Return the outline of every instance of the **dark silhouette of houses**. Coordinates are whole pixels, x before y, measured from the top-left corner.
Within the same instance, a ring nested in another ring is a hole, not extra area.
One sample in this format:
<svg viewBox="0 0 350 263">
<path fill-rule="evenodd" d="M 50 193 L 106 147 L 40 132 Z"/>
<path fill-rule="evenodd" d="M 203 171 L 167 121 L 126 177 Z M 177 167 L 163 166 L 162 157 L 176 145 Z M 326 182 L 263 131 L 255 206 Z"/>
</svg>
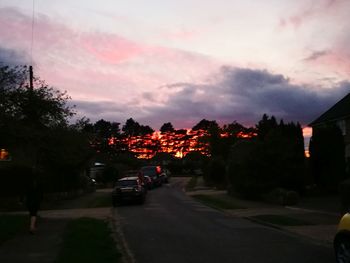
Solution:
<svg viewBox="0 0 350 263">
<path fill-rule="evenodd" d="M 350 161 L 350 93 L 347 95 L 319 117 L 308 125 L 312 127 L 314 134 L 317 129 L 328 125 L 336 124 L 340 129 L 344 137 L 345 149 L 345 154 L 346 160 Z"/>
</svg>

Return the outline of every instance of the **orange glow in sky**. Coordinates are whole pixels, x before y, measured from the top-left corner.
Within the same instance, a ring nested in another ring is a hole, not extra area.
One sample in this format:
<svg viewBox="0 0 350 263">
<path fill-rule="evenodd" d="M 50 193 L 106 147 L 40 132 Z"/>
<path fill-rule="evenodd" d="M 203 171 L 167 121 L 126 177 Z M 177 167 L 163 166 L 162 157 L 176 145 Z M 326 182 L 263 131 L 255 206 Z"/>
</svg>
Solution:
<svg viewBox="0 0 350 263">
<path fill-rule="evenodd" d="M 190 152 L 195 151 L 207 156 L 210 156 L 209 143 L 207 139 L 208 133 L 203 130 L 195 130 L 187 129 L 186 132 L 171 132 L 161 133 L 157 131 L 152 134 L 141 136 L 135 136 L 119 139 L 112 137 L 108 139 L 108 145 L 112 146 L 116 145 L 120 142 L 125 145 L 127 145 L 128 150 L 134 153 L 137 158 L 145 159 L 149 159 L 153 157 L 158 153 L 168 153 L 177 158 L 183 158 Z M 254 133 L 244 133 L 242 132 L 237 135 L 237 138 L 251 138 L 257 135 Z M 222 133 L 219 137 L 226 138 L 231 136 L 227 133 Z"/>
</svg>

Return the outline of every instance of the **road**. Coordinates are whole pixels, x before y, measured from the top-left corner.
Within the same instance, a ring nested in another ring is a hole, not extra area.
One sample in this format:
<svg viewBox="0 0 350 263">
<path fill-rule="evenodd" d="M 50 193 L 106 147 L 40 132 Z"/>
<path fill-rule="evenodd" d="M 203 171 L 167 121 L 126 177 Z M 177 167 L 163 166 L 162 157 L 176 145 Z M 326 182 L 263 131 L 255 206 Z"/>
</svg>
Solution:
<svg viewBox="0 0 350 263">
<path fill-rule="evenodd" d="M 190 198 L 182 191 L 180 183 L 174 178 L 171 184 L 149 191 L 147 202 L 143 206 L 137 205 L 126 205 L 115 208 L 113 213 L 126 240 L 129 249 L 137 263 L 214 263 L 218 262 L 251 263 L 255 262 L 270 263 L 326 263 L 335 262 L 332 248 L 317 245 L 306 240 L 275 229 L 270 228 L 239 218 L 229 217 L 218 211 L 207 207 Z"/>
</svg>

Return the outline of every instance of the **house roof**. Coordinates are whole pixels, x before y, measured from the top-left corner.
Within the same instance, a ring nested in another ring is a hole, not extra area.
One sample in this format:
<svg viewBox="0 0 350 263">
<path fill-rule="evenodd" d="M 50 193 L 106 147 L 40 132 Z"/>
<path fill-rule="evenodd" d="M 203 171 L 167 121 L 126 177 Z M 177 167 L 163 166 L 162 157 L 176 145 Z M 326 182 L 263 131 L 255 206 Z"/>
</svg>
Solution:
<svg viewBox="0 0 350 263">
<path fill-rule="evenodd" d="M 308 125 L 310 126 L 314 126 L 323 123 L 338 120 L 338 119 L 342 119 L 349 116 L 350 118 L 350 94 L 349 92 L 344 98 L 339 101 L 333 106 L 319 117 Z"/>
</svg>

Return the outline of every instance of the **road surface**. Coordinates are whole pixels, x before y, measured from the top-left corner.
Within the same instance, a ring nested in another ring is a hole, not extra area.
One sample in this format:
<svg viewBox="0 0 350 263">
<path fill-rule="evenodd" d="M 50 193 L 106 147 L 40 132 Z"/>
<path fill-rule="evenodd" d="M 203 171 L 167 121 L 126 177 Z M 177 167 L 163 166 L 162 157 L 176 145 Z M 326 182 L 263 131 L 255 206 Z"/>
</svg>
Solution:
<svg viewBox="0 0 350 263">
<path fill-rule="evenodd" d="M 115 208 L 113 212 L 117 222 L 125 238 L 128 247 L 136 262 L 141 263 L 219 263 L 223 262 L 246 263 L 260 262 L 265 263 L 330 263 L 335 262 L 332 248 L 319 245 L 278 230 L 270 228 L 239 218 L 229 217 L 218 211 L 207 207 L 189 197 L 182 191 L 180 182 L 173 178 L 171 184 L 162 186 L 149 192 L 146 203 L 142 205 L 125 205 Z"/>
</svg>

